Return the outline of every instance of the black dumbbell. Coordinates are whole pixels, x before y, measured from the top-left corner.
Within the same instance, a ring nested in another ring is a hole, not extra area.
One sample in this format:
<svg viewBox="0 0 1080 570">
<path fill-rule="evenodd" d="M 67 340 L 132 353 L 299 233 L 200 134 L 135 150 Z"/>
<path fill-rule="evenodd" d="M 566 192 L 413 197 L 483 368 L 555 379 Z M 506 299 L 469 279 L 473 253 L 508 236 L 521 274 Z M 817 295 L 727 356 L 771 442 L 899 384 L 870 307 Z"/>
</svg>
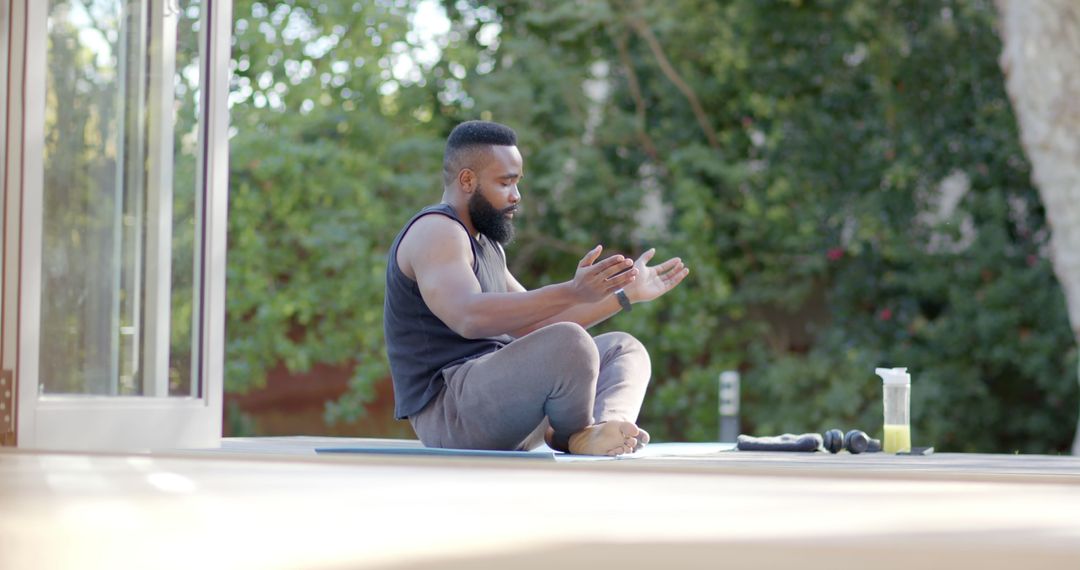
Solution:
<svg viewBox="0 0 1080 570">
<path fill-rule="evenodd" d="M 881 451 L 881 446 L 880 441 L 869 437 L 866 433 L 860 430 L 850 430 L 845 434 L 838 429 L 830 429 L 823 434 L 823 444 L 826 450 L 833 454 L 837 453 L 843 449 L 847 449 L 850 453 L 855 454 L 866 452 Z"/>
</svg>

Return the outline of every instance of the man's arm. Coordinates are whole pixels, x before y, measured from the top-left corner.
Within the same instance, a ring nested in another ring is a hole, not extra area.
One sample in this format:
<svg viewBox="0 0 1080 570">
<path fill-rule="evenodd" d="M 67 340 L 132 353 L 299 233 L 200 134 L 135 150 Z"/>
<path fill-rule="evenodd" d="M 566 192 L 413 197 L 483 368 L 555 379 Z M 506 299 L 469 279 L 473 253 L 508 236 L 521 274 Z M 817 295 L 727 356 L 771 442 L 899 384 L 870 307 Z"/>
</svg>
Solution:
<svg viewBox="0 0 1080 570">
<path fill-rule="evenodd" d="M 417 281 L 422 297 L 434 314 L 458 334 L 466 338 L 481 338 L 505 334 L 548 318 L 575 305 L 598 301 L 632 281 L 637 272 L 632 270 L 616 277 L 610 277 L 632 266 L 631 261 L 621 256 L 614 256 L 594 264 L 602 248 L 591 250 L 581 262 L 573 280 L 526 292 L 484 293 L 472 270 L 472 251 L 468 236 L 462 227 L 454 221 L 441 215 L 428 215 L 417 220 L 403 238 L 397 252 L 398 265 L 405 274 Z"/>
<path fill-rule="evenodd" d="M 613 293 L 598 301 L 589 303 L 582 303 L 569 307 L 550 317 L 510 332 L 509 335 L 519 338 L 548 325 L 560 322 L 574 322 L 585 328 L 589 328 L 611 317 L 620 310 L 621 306 Z M 506 275 L 508 288 L 512 291 L 519 292 L 527 291 L 507 269 Z"/>
<path fill-rule="evenodd" d="M 655 249 L 650 249 L 641 255 L 634 263 L 634 268 L 638 270 L 638 277 L 623 288 L 631 302 L 636 303 L 650 301 L 668 292 L 680 283 L 688 275 L 689 271 L 680 258 L 673 258 L 655 266 L 647 266 L 655 254 Z M 514 337 L 519 337 L 555 322 L 574 322 L 586 328 L 602 322 L 622 309 L 616 297 L 612 294 L 595 302 L 578 304 L 567 308 L 548 318 L 526 326 L 511 333 Z M 526 290 L 507 269 L 507 284 L 510 289 L 516 291 Z"/>
</svg>

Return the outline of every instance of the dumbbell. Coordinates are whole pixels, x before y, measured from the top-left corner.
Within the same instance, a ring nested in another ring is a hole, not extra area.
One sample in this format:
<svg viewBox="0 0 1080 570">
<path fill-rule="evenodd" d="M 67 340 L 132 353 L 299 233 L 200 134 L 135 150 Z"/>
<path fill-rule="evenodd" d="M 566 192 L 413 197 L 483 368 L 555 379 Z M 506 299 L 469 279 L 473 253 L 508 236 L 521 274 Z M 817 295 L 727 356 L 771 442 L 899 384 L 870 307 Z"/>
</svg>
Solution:
<svg viewBox="0 0 1080 570">
<path fill-rule="evenodd" d="M 843 449 L 847 449 L 852 454 L 881 451 L 881 445 L 880 440 L 870 438 L 865 432 L 855 429 L 849 431 L 845 434 L 838 429 L 830 429 L 823 433 L 823 444 L 826 450 L 833 454 L 837 453 Z"/>
</svg>

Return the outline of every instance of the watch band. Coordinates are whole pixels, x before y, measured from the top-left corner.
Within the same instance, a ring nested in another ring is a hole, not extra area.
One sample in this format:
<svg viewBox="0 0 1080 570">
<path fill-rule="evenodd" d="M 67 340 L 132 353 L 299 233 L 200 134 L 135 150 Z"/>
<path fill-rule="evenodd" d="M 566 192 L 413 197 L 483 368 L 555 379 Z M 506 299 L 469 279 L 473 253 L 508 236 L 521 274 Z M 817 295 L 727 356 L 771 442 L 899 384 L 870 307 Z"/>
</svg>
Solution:
<svg viewBox="0 0 1080 570">
<path fill-rule="evenodd" d="M 628 312 L 632 311 L 632 305 L 628 297 L 623 289 L 618 289 L 614 293 L 619 303 L 624 311 Z"/>
</svg>

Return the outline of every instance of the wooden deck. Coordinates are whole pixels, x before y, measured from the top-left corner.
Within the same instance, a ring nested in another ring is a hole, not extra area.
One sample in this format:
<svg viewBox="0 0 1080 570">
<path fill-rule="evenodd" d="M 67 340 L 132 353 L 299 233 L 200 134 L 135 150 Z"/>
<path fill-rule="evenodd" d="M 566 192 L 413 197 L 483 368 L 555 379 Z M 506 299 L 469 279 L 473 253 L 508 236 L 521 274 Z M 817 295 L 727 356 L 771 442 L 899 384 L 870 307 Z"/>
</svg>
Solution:
<svg viewBox="0 0 1080 570">
<path fill-rule="evenodd" d="M 724 446 L 673 446 L 649 456 L 609 461 L 538 461 L 504 458 L 449 458 L 355 455 L 316 456 L 311 450 L 331 444 L 398 445 L 402 442 L 308 438 L 228 439 L 221 450 L 131 455 L 0 452 L 0 568 L 592 568 L 1017 568 L 1080 568 L 1080 459 L 1069 457 L 935 454 L 927 457 L 895 457 L 882 455 L 772 454 L 720 451 Z"/>
</svg>

